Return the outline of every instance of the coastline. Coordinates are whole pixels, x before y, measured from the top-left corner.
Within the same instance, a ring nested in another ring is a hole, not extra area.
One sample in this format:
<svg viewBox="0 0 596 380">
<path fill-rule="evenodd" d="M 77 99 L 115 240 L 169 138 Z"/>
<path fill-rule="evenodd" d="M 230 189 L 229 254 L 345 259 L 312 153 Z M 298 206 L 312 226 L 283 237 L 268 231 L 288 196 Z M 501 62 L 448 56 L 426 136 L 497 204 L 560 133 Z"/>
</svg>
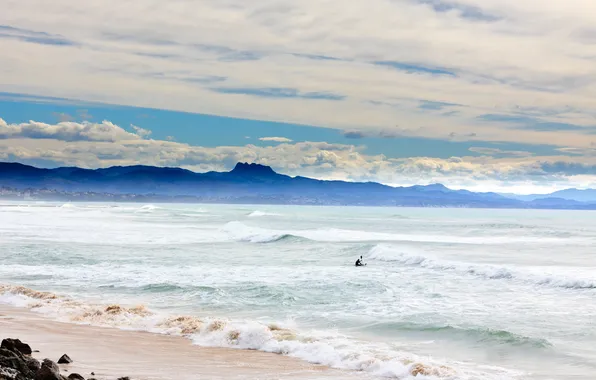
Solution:
<svg viewBox="0 0 596 380">
<path fill-rule="evenodd" d="M 228 348 L 207 348 L 194 345 L 186 338 L 139 331 L 128 331 L 112 328 L 65 323 L 51 320 L 28 310 L 11 306 L 0 305 L 0 338 L 17 338 L 27 343 L 36 351 L 32 356 L 39 360 L 46 358 L 56 361 L 62 354 L 67 354 L 75 361 L 67 365 L 60 365 L 63 374 L 76 373 L 99 380 L 111 380 L 126 376 L 136 380 L 167 380 L 175 378 L 180 380 L 249 378 L 254 379 L 343 379 L 360 375 L 353 372 L 336 370 L 323 366 L 310 364 L 301 360 L 281 355 L 249 350 L 239 350 Z"/>
</svg>

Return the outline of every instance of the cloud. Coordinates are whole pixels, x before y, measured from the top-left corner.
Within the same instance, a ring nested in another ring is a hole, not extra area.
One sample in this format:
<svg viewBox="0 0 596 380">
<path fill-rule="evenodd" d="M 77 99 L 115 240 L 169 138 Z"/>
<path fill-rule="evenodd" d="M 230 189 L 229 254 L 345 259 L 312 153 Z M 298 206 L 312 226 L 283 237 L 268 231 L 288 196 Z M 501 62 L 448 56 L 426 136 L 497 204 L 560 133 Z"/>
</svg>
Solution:
<svg viewBox="0 0 596 380">
<path fill-rule="evenodd" d="M 262 137 L 258 139 L 261 141 L 271 142 L 286 143 L 292 142 L 292 140 L 284 137 Z"/>
<path fill-rule="evenodd" d="M 510 123 L 522 129 L 525 129 L 539 131 L 587 131 L 591 130 L 596 132 L 596 124 L 589 126 L 584 126 L 567 123 L 556 122 L 552 121 L 544 121 L 539 118 L 526 116 L 514 115 L 487 114 L 479 116 L 479 119 L 491 121 Z"/>
<path fill-rule="evenodd" d="M 49 124 L 33 121 L 27 123 L 15 124 L 9 124 L 0 118 L 0 139 L 51 139 L 70 142 L 75 141 L 110 142 L 129 140 L 137 140 L 142 138 L 151 132 L 135 127 L 137 133 L 131 133 L 108 121 L 97 123 L 84 122 L 80 123 L 72 122 L 61 122 L 57 124 Z"/>
<path fill-rule="evenodd" d="M 456 187 L 496 189 L 500 186 L 566 187 L 596 182 L 596 157 L 572 157 L 568 156 L 532 157 L 504 153 L 497 158 L 491 156 L 438 158 L 426 157 L 415 157 L 395 159 L 380 155 L 365 154 L 363 146 L 322 142 L 289 142 L 268 146 L 257 146 L 253 145 L 208 147 L 194 146 L 173 141 L 145 139 L 107 121 L 100 124 L 86 123 L 60 123 L 52 125 L 38 123 L 34 121 L 26 124 L 10 125 L 3 121 L 0 124 L 0 132 L 4 139 L 0 141 L 0 159 L 57 166 L 70 165 L 95 168 L 116 165 L 132 165 L 141 164 L 163 166 L 178 166 L 197 171 L 218 170 L 229 170 L 238 162 L 253 162 L 269 165 L 284 174 L 308 176 L 323 179 L 336 179 L 366 181 L 371 180 L 395 185 L 424 184 L 439 182 Z"/>
<path fill-rule="evenodd" d="M 563 153 L 578 156 L 592 157 L 596 157 L 596 144 L 593 143 L 591 144 L 592 148 L 578 148 L 568 147 L 558 148 L 557 150 Z"/>
<path fill-rule="evenodd" d="M 576 175 L 589 175 L 593 176 L 596 175 L 596 164 L 590 163 L 573 162 L 561 161 L 557 161 L 553 162 L 540 162 L 540 169 L 546 173 L 553 173 L 555 174 L 564 173 L 569 176 Z"/>
<path fill-rule="evenodd" d="M 135 132 L 136 135 L 142 138 L 146 138 L 150 136 L 152 133 L 152 131 L 145 129 L 142 128 L 131 124 L 131 126 Z"/>
<path fill-rule="evenodd" d="M 502 150 L 497 148 L 479 147 L 470 147 L 469 151 L 480 154 L 490 156 L 503 156 L 524 157 L 531 156 L 532 153 L 525 151 L 518 151 Z"/>
<path fill-rule="evenodd" d="M 3 48 L 0 52 L 0 91 L 16 92 L 228 116 L 296 123 L 347 130 L 395 129 L 396 122 L 409 128 L 403 132 L 415 137 L 446 138 L 451 131 L 462 139 L 470 139 L 472 133 L 483 140 L 547 144 L 557 141 L 563 147 L 586 148 L 585 134 L 594 126 L 593 98 L 596 85 L 596 52 L 593 45 L 596 20 L 593 0 L 551 0 L 548 7 L 538 0 L 374 0 L 364 3 L 329 0 L 324 3 L 314 0 L 265 0 L 260 2 L 204 0 L 193 5 L 193 13 L 182 2 L 166 3 L 132 0 L 123 5 L 115 0 L 107 0 L 101 3 L 54 1 L 50 8 L 45 0 L 11 2 L 10 12 L 0 14 Z M 486 120 L 481 115 L 513 115 L 538 118 L 542 124 L 522 124 L 514 120 Z M 440 111 L 440 103 L 458 104 L 457 113 Z M 118 18 L 114 18 L 111 10 L 118 8 Z"/>
</svg>

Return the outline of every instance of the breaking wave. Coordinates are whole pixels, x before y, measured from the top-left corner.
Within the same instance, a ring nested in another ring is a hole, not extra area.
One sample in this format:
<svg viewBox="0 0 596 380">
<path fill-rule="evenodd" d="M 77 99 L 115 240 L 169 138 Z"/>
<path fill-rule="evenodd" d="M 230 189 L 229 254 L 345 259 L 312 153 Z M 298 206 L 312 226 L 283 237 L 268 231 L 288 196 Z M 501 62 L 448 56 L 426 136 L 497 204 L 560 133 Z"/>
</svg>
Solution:
<svg viewBox="0 0 596 380">
<path fill-rule="evenodd" d="M 354 230 L 348 230 L 332 228 L 324 228 L 305 230 L 279 230 L 250 226 L 238 221 L 233 221 L 224 225 L 222 230 L 235 240 L 256 243 L 273 242 L 285 238 L 292 237 L 321 242 L 418 242 L 464 244 L 506 244 L 516 242 L 528 242 L 535 241 L 554 243 L 565 241 L 557 238 L 505 237 L 473 237 L 444 235 L 410 234 L 400 234 Z"/>
<path fill-rule="evenodd" d="M 267 212 L 256 210 L 258 211 L 254 211 L 247 215 L 250 217 L 256 217 L 275 216 L 280 216 L 280 214 Z"/>
<path fill-rule="evenodd" d="M 229 222 L 223 227 L 223 231 L 227 233 L 233 240 L 254 243 L 270 243 L 285 240 L 299 240 L 304 239 L 304 237 L 281 231 L 270 230 L 257 227 L 251 227 L 239 222 Z"/>
<path fill-rule="evenodd" d="M 136 213 L 149 213 L 154 212 L 154 211 L 159 209 L 159 207 L 152 205 L 145 205 L 135 210 Z"/>
<path fill-rule="evenodd" d="M 144 305 L 128 306 L 117 304 L 100 305 L 86 303 L 51 293 L 38 291 L 20 286 L 0 285 L 0 303 L 27 308 L 63 322 L 127 329 L 143 330 L 155 333 L 184 336 L 192 340 L 195 345 L 256 350 L 290 356 L 316 364 L 320 364 L 339 369 L 361 371 L 380 376 L 398 379 L 412 379 L 416 378 L 437 379 L 514 379 L 518 373 L 499 368 L 481 369 L 468 368 L 461 363 L 444 363 L 395 350 L 388 347 L 378 347 L 372 348 L 368 345 L 360 345 L 358 341 L 332 332 L 313 332 L 304 334 L 287 323 L 265 323 L 254 321 L 240 321 L 223 318 L 201 317 L 189 315 L 168 315 L 151 310 Z"/>
<path fill-rule="evenodd" d="M 475 276 L 493 280 L 505 279 L 522 281 L 536 285 L 547 285 L 560 288 L 573 289 L 596 289 L 596 278 L 590 278 L 586 279 L 578 278 L 570 278 L 569 276 L 558 274 L 539 273 L 533 271 L 488 265 L 476 264 L 471 264 L 435 259 L 420 255 L 413 255 L 402 252 L 398 248 L 383 244 L 379 244 L 370 249 L 368 259 L 389 262 L 394 262 L 409 266 L 416 266 L 429 269 L 441 271 L 451 271 Z"/>
</svg>

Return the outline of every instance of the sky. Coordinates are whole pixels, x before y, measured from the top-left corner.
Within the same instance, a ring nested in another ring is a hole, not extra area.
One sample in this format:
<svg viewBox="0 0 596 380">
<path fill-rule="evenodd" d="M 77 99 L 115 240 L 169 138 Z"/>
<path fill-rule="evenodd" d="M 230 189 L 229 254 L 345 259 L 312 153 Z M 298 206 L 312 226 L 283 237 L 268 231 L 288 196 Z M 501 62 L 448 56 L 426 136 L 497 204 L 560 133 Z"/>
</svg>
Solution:
<svg viewBox="0 0 596 380">
<path fill-rule="evenodd" d="M 376 181 L 392 185 L 443 183 L 451 188 L 520 193 L 544 193 L 569 187 L 596 188 L 596 3 L 592 0 L 367 0 L 117 0 L 75 2 L 70 0 L 0 0 L 0 87 L 0 159 L 47 167 L 76 165 L 89 168 L 138 164 L 183 167 L 194 171 L 229 170 L 239 161 L 266 164 L 285 174 L 354 181 Z"/>
</svg>

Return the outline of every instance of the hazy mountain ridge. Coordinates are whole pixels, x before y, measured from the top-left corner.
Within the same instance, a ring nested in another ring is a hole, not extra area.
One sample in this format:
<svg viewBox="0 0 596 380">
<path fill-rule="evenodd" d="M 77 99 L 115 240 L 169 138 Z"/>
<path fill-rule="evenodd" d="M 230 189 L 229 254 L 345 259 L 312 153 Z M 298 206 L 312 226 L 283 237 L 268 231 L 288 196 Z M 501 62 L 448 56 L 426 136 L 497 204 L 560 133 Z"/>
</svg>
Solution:
<svg viewBox="0 0 596 380">
<path fill-rule="evenodd" d="M 23 192 L 37 198 L 86 199 L 92 196 L 92 200 L 99 200 L 103 197 L 110 200 L 151 199 L 208 202 L 295 204 L 314 204 L 392 206 L 451 207 L 528 208 L 567 208 L 596 209 L 596 205 L 561 199 L 529 200 L 514 199 L 495 193 L 476 193 L 465 190 L 452 190 L 439 183 L 425 186 L 393 187 L 373 182 L 326 181 L 302 177 L 292 177 L 277 173 L 270 167 L 257 164 L 239 163 L 230 172 L 215 172 L 197 173 L 180 168 L 145 166 L 117 166 L 99 169 L 86 169 L 74 167 L 63 167 L 52 169 L 44 169 L 16 163 L 0 163 L 0 186 L 5 188 L 4 195 L 9 194 L 14 198 Z"/>
<path fill-rule="evenodd" d="M 571 188 L 557 191 L 549 194 L 532 194 L 528 195 L 506 194 L 500 194 L 508 198 L 515 199 L 526 201 L 532 201 L 540 199 L 546 199 L 553 198 L 569 200 L 580 202 L 596 202 L 596 189 L 579 189 Z"/>
</svg>

